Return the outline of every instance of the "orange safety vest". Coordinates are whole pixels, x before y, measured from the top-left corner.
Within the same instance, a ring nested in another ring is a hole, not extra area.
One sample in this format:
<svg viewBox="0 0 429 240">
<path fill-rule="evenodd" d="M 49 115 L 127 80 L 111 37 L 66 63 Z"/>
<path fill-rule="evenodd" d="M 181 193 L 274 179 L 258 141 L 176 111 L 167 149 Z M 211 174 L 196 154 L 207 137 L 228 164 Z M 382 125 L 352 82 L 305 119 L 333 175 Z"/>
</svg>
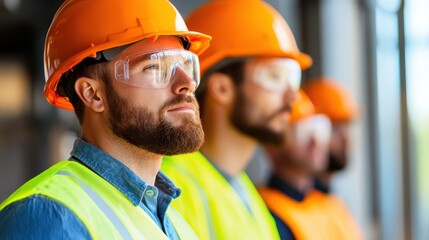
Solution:
<svg viewBox="0 0 429 240">
<path fill-rule="evenodd" d="M 311 240 L 315 239 L 322 240 L 359 240 L 363 239 L 357 225 L 346 207 L 341 200 L 334 196 L 317 191 L 310 191 L 303 201 L 299 202 L 280 192 L 280 191 L 268 188 L 261 188 L 259 192 L 270 210 L 280 218 L 290 229 L 297 240 Z"/>
</svg>

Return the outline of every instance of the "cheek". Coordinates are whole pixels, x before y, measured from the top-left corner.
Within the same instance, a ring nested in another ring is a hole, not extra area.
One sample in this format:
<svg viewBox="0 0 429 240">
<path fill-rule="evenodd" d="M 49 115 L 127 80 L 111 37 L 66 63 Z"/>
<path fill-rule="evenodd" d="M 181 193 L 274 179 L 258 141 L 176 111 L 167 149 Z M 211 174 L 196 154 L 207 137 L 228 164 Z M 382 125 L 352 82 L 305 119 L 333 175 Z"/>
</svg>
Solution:
<svg viewBox="0 0 429 240">
<path fill-rule="evenodd" d="M 128 104 L 137 108 L 143 108 L 147 110 L 152 113 L 157 114 L 165 103 L 168 101 L 168 96 L 160 89 L 151 89 L 137 88 L 125 89 L 120 93 L 123 98 L 127 100 Z"/>
<path fill-rule="evenodd" d="M 283 106 L 282 97 L 280 94 L 273 93 L 262 89 L 258 87 L 256 87 L 250 86 L 247 90 L 246 94 L 249 102 L 250 107 L 251 106 L 256 110 L 261 113 L 264 113 L 264 115 L 270 114 L 279 109 Z"/>
<path fill-rule="evenodd" d="M 306 144 L 294 144 L 293 148 L 291 148 L 291 153 L 292 151 L 293 155 L 299 159 L 300 159 L 308 154 L 309 154 L 309 150 Z"/>
<path fill-rule="evenodd" d="M 283 107 L 283 104 L 281 96 L 277 94 L 269 93 L 268 94 L 264 94 L 264 95 L 261 99 L 263 109 L 265 109 L 267 113 L 272 113 L 276 111 L 277 111 Z"/>
<path fill-rule="evenodd" d="M 342 150 L 344 147 L 344 143 L 341 138 L 337 136 L 333 136 L 331 139 L 330 144 L 330 150 L 333 152 L 338 152 L 342 151 Z"/>
</svg>

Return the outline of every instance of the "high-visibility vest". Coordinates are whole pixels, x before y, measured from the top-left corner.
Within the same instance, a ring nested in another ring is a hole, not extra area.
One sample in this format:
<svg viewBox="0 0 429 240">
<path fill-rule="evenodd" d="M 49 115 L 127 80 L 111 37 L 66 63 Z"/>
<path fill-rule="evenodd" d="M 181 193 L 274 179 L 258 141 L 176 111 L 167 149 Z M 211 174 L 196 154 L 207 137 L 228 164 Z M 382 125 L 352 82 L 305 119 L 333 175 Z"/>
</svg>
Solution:
<svg viewBox="0 0 429 240">
<path fill-rule="evenodd" d="M 83 165 L 73 161 L 63 161 L 56 164 L 31 180 L 22 186 L 0 205 L 0 211 L 7 206 L 15 202 L 35 194 L 39 194 L 50 198 L 63 204 L 76 214 L 85 226 L 93 239 L 169 239 L 166 235 L 160 228 L 141 207 L 133 205 L 124 194 L 98 175 Z M 194 232 L 179 214 L 169 207 L 167 211 L 167 216 L 174 227 L 180 239 L 198 239 Z"/>
<path fill-rule="evenodd" d="M 243 239 L 250 240 L 255 239 L 259 240 L 264 239 L 274 240 L 279 238 L 275 222 L 251 181 L 245 173 L 239 175 L 238 180 L 244 191 L 248 202 L 248 208 L 240 197 L 224 177 L 219 172 L 199 151 L 195 153 L 178 155 L 171 157 L 164 157 L 163 164 L 161 168 L 175 183 L 182 191 L 180 199 L 173 200 L 172 204 L 181 214 L 193 228 L 199 237 L 204 240 L 215 239 Z"/>
<path fill-rule="evenodd" d="M 322 240 L 355 240 L 362 239 L 361 234 L 356 224 L 343 203 L 337 198 L 318 191 L 313 191 L 307 194 L 303 201 L 297 201 L 277 190 L 268 188 L 260 188 L 259 192 L 270 210 L 280 218 L 290 229 L 294 236 L 298 240 L 311 240 L 315 239 Z"/>
</svg>

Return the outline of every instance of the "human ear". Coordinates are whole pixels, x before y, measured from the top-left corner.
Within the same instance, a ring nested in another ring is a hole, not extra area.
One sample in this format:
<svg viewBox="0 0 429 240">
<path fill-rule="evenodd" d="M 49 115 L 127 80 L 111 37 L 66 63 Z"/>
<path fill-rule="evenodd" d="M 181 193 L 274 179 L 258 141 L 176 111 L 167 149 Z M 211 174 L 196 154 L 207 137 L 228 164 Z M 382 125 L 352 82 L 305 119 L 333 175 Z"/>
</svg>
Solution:
<svg viewBox="0 0 429 240">
<path fill-rule="evenodd" d="M 103 99 L 104 99 L 102 94 L 100 80 L 96 80 L 91 78 L 85 77 L 81 77 L 76 80 L 75 86 L 75 91 L 76 93 L 82 101 L 85 106 L 91 109 L 96 112 L 100 112 L 104 111 L 104 103 Z"/>
<path fill-rule="evenodd" d="M 217 72 L 215 72 L 208 77 L 207 82 L 207 94 L 213 99 L 217 102 L 222 105 L 227 105 L 233 103 L 235 88 L 234 83 L 231 78 L 231 77 L 225 74 Z"/>
</svg>

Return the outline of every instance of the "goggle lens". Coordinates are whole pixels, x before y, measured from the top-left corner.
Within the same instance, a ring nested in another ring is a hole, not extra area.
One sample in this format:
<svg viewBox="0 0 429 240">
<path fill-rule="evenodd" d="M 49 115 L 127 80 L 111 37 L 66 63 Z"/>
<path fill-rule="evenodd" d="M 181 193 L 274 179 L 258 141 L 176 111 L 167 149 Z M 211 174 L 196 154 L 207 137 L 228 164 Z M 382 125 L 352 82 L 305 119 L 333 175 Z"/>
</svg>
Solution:
<svg viewBox="0 0 429 240">
<path fill-rule="evenodd" d="M 254 82 L 259 86 L 269 91 L 283 93 L 290 89 L 295 92 L 299 89 L 301 81 L 301 70 L 300 66 L 298 62 L 292 59 L 275 59 L 268 61 L 262 61 L 256 64 L 254 70 Z"/>
<path fill-rule="evenodd" d="M 144 88 L 164 88 L 168 86 L 179 68 L 188 76 L 195 81 L 197 87 L 200 83 L 199 62 L 197 55 L 189 51 L 181 49 L 173 49 L 147 53 L 142 53 L 132 56 L 123 57 L 115 61 L 114 70 L 115 79 L 132 86 Z"/>
<path fill-rule="evenodd" d="M 315 115 L 302 120 L 295 123 L 294 130 L 294 140 L 301 144 L 307 144 L 313 138 L 318 144 L 322 144 L 326 145 L 330 142 L 332 128 L 331 123 L 328 117 L 318 114 L 320 115 Z"/>
</svg>

